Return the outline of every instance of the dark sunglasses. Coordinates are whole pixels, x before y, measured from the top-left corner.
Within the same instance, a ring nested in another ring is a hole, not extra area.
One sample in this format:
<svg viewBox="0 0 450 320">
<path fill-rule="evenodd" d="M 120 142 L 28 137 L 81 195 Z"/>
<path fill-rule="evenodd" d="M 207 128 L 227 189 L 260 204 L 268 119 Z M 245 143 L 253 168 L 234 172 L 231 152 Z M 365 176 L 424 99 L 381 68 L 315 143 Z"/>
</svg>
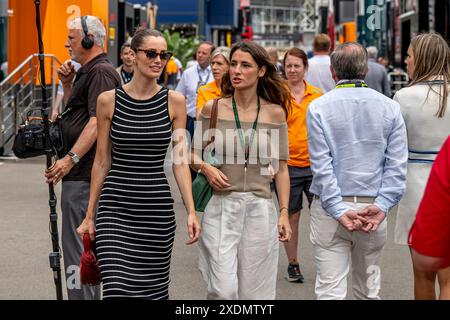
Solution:
<svg viewBox="0 0 450 320">
<path fill-rule="evenodd" d="M 155 59 L 159 54 L 160 59 L 163 60 L 169 60 L 172 56 L 172 52 L 168 51 L 162 51 L 159 53 L 154 49 L 147 49 L 149 50 L 141 49 L 137 49 L 138 52 L 141 51 L 145 53 L 148 59 Z"/>
</svg>

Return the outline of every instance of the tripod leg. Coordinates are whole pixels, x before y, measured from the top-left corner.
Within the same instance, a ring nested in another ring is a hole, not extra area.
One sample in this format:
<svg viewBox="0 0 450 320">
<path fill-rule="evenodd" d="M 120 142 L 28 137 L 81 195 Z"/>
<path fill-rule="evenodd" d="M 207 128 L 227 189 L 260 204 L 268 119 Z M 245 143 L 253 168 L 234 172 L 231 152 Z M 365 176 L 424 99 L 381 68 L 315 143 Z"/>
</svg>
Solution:
<svg viewBox="0 0 450 320">
<path fill-rule="evenodd" d="M 35 0 L 36 18 L 36 24 L 38 36 L 40 71 L 40 82 L 42 94 L 42 113 L 44 125 L 46 157 L 47 168 L 51 167 L 52 163 L 52 158 L 54 149 L 51 144 L 49 133 L 49 121 L 48 116 L 49 112 L 46 87 L 45 73 L 44 48 L 42 38 L 42 34 L 40 12 L 40 0 Z M 57 299 L 63 300 L 62 289 L 61 271 L 60 264 L 60 254 L 56 207 L 56 197 L 54 191 L 53 184 L 49 184 L 49 194 L 50 198 L 49 202 L 50 208 L 50 230 L 51 234 L 53 251 L 50 255 L 50 265 L 53 270 Z"/>
<path fill-rule="evenodd" d="M 60 261 L 61 257 L 59 243 L 59 237 L 57 221 L 56 204 L 57 204 L 56 197 L 54 193 L 53 185 L 50 185 L 50 198 L 51 196 L 50 205 L 51 212 L 50 215 L 50 230 L 52 242 L 52 246 L 53 250 L 49 255 L 50 267 L 52 268 L 54 277 L 54 281 L 56 289 L 57 300 L 63 300 L 61 273 L 61 266 Z"/>
</svg>

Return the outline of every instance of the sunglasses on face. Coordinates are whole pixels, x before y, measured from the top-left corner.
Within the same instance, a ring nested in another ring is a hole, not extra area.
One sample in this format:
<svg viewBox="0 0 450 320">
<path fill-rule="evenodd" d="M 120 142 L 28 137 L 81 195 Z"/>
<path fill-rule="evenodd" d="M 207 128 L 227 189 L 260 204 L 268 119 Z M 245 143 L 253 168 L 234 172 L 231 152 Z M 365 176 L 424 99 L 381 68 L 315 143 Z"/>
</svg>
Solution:
<svg viewBox="0 0 450 320">
<path fill-rule="evenodd" d="M 169 60 L 172 56 L 172 52 L 168 51 L 162 51 L 159 53 L 154 49 L 147 49 L 149 50 L 141 49 L 137 49 L 138 52 L 141 51 L 145 53 L 148 59 L 155 59 L 159 54 L 160 59 L 163 60 Z"/>
</svg>

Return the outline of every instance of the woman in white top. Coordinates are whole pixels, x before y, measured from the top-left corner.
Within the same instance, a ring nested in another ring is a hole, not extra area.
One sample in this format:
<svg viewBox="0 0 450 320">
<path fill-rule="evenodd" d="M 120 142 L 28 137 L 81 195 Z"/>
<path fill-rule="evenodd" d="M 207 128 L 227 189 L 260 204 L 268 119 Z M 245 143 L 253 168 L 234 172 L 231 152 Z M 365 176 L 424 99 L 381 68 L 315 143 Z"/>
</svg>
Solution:
<svg viewBox="0 0 450 320">
<path fill-rule="evenodd" d="M 395 233 L 395 242 L 402 244 L 408 244 L 408 235 L 416 215 L 417 210 L 425 188 L 433 161 L 442 144 L 450 133 L 450 112 L 446 110 L 449 103 L 448 95 L 450 83 L 450 50 L 445 40 L 438 33 L 420 34 L 413 38 L 409 47 L 406 60 L 408 74 L 412 80 L 409 86 L 397 92 L 394 98 L 400 105 L 407 129 L 409 153 L 407 181 L 407 189 L 398 209 Z M 446 294 L 443 288 L 447 288 L 447 299 L 450 295 L 450 269 L 443 269 L 437 273 L 433 272 L 428 273 L 420 272 L 414 268 L 415 299 L 436 299 L 435 287 L 436 275 L 441 288 L 440 299 Z"/>
</svg>

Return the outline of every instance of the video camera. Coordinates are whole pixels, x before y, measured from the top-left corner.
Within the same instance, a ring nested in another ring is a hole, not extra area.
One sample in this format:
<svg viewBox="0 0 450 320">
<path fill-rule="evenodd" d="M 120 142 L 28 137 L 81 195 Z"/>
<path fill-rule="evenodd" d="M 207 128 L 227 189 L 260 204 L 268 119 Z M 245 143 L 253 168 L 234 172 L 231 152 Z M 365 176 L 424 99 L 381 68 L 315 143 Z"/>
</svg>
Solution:
<svg viewBox="0 0 450 320">
<path fill-rule="evenodd" d="M 20 126 L 13 145 L 13 152 L 17 157 L 22 159 L 40 156 L 46 154 L 45 145 L 45 138 L 44 122 L 42 116 L 32 116 L 37 112 L 42 112 L 41 109 L 34 108 L 28 111 L 23 125 Z M 49 131 L 49 136 L 53 155 L 60 157 L 64 154 L 64 141 L 62 136 L 61 123 L 61 114 L 54 122 L 50 122 Z"/>
</svg>

